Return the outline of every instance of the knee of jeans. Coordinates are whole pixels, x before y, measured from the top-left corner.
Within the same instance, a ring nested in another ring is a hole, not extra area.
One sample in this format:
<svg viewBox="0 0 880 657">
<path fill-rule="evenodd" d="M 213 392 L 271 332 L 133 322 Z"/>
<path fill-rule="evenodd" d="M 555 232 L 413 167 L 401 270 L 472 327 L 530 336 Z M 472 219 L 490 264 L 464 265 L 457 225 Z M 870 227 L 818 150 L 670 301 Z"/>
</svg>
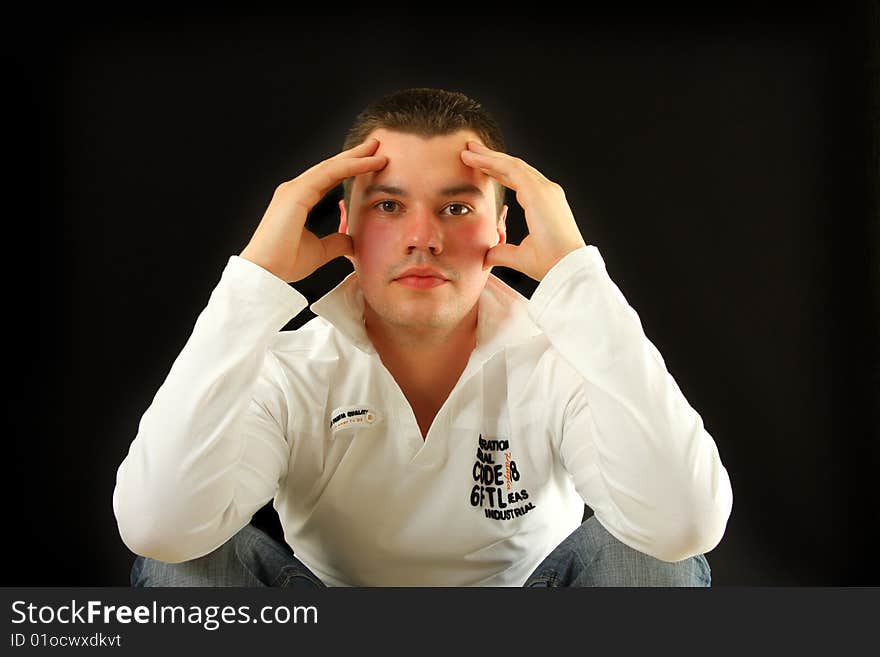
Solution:
<svg viewBox="0 0 880 657">
<path fill-rule="evenodd" d="M 590 566 L 589 578 L 595 582 L 591 585 L 608 586 L 679 587 L 709 587 L 711 583 L 710 570 L 704 556 L 698 555 L 676 562 L 667 562 L 624 545 L 604 547 Z"/>
<path fill-rule="evenodd" d="M 166 585 L 165 580 L 168 580 L 168 567 L 174 564 L 169 564 L 139 555 L 134 561 L 130 575 L 130 582 L 132 587 L 147 587 L 162 586 Z"/>
<path fill-rule="evenodd" d="M 296 565 L 291 565 L 282 569 L 277 578 L 271 585 L 283 588 L 307 588 L 311 589 L 326 588 L 324 583 L 305 568 L 301 568 Z"/>
<path fill-rule="evenodd" d="M 132 587 L 150 587 L 179 586 L 181 575 L 189 566 L 189 562 L 175 563 L 168 563 L 139 555 L 134 560 L 130 573 L 130 583 Z"/>
<path fill-rule="evenodd" d="M 532 576 L 524 583 L 523 587 L 528 588 L 541 588 L 545 587 L 550 588 L 554 588 L 558 586 L 559 577 L 558 573 L 552 570 L 547 570 Z"/>
<path fill-rule="evenodd" d="M 697 571 L 697 578 L 701 586 L 710 587 L 712 579 L 711 574 L 711 569 L 705 555 L 699 554 L 692 558 L 695 563 Z"/>
<path fill-rule="evenodd" d="M 142 586 L 141 581 L 141 572 L 143 568 L 144 557 L 139 555 L 134 560 L 130 573 L 130 585 L 133 587 L 138 587 Z"/>
<path fill-rule="evenodd" d="M 588 528 L 591 545 L 595 551 L 590 566 L 596 577 L 614 584 L 630 581 L 636 585 L 651 586 L 705 587 L 711 586 L 711 572 L 706 557 L 701 554 L 676 562 L 666 562 L 628 546 L 612 535 L 600 523 L 595 522 Z"/>
<path fill-rule="evenodd" d="M 226 579 L 226 573 L 230 571 L 229 564 L 234 558 L 234 545 L 230 540 L 214 550 L 200 557 L 181 562 L 165 562 L 141 555 L 136 558 L 132 568 L 131 576 L 132 586 L 139 587 L 172 587 L 215 586 Z"/>
</svg>

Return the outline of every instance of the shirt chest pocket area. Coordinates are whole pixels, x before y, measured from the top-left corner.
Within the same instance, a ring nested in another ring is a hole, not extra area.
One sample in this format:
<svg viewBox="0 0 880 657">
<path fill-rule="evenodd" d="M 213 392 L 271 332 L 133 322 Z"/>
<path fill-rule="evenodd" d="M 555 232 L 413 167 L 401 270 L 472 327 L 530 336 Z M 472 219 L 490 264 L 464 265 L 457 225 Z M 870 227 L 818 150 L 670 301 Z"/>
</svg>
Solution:
<svg viewBox="0 0 880 657">
<path fill-rule="evenodd" d="M 519 376 L 520 372 L 510 372 L 505 357 L 499 354 L 486 363 L 479 375 L 475 376 L 457 397 L 452 413 L 451 425 L 457 429 L 474 431 L 488 438 L 505 438 L 509 439 L 527 429 L 531 432 L 545 424 L 547 414 L 543 399 L 512 386 L 510 376 Z"/>
<path fill-rule="evenodd" d="M 484 484 L 488 481 L 486 473 L 491 469 L 493 483 L 502 478 L 504 491 L 514 493 L 525 485 L 536 486 L 548 477 L 553 463 L 549 437 L 554 429 L 547 426 L 548 414 L 544 399 L 536 396 L 512 395 L 507 388 L 507 381 L 494 371 L 495 376 L 483 378 L 469 390 L 463 390 L 456 401 L 452 423 L 454 434 L 463 444 L 460 448 L 474 454 L 474 479 Z M 477 480 L 477 467 L 483 472 Z"/>
</svg>

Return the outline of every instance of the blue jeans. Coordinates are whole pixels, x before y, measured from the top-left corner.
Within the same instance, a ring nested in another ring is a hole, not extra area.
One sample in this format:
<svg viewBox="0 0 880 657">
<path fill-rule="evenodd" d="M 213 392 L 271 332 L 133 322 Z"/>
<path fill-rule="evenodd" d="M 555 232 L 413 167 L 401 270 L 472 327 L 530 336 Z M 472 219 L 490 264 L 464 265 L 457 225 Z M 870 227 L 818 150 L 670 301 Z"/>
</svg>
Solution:
<svg viewBox="0 0 880 657">
<path fill-rule="evenodd" d="M 524 587 L 586 587 L 590 586 L 671 587 L 710 587 L 711 571 L 703 554 L 672 563 L 662 561 L 633 549 L 616 539 L 592 516 L 584 522 L 550 553 L 525 582 Z M 137 587 L 245 587 L 322 588 L 325 584 L 293 555 L 289 548 L 280 544 L 256 527 L 248 524 L 227 542 L 211 553 L 186 562 L 171 564 L 140 556 L 136 558 L 131 571 L 131 585 Z"/>
</svg>

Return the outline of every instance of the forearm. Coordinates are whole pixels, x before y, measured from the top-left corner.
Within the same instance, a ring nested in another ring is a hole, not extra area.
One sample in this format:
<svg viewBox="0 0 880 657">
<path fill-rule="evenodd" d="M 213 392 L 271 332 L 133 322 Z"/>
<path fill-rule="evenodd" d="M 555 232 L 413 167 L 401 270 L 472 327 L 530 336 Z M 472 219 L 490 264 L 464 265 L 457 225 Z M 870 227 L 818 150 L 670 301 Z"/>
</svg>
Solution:
<svg viewBox="0 0 880 657">
<path fill-rule="evenodd" d="M 285 457 L 276 440 L 248 446 L 249 433 L 273 432 L 273 426 L 259 427 L 259 419 L 252 411 L 253 398 L 266 364 L 268 343 L 283 325 L 306 305 L 304 298 L 282 281 L 251 269 L 257 265 L 232 257 L 209 302 L 196 321 L 193 332 L 143 416 L 128 453 L 119 468 L 112 502 L 123 540 L 135 552 L 168 561 L 179 561 L 206 553 L 249 519 L 250 508 L 270 491 L 271 479 Z M 250 477 L 250 468 L 242 468 L 246 447 L 250 450 L 246 456 L 270 475 L 268 480 Z"/>
<path fill-rule="evenodd" d="M 700 415 L 691 407 L 666 367 L 661 355 L 644 333 L 637 315 L 608 276 L 596 247 L 585 247 L 564 258 L 544 279 L 530 301 L 530 311 L 555 348 L 582 379 L 585 403 L 578 429 L 589 436 L 572 435 L 571 428 L 561 440 L 560 451 L 581 492 L 610 531 L 635 548 L 673 562 L 712 548 L 721 538 L 732 507 L 732 492 L 728 475 L 721 461 L 714 441 L 705 429 Z"/>
</svg>

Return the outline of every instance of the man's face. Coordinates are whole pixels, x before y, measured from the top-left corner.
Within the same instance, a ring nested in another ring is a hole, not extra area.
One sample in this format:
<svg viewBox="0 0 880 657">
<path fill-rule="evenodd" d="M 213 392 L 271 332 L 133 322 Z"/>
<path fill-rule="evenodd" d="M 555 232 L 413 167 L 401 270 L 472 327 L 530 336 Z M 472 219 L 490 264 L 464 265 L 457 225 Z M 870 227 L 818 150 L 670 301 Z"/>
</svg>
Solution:
<svg viewBox="0 0 880 657">
<path fill-rule="evenodd" d="M 482 269 L 487 250 L 505 239 L 506 205 L 499 223 L 492 179 L 486 174 L 463 163 L 460 154 L 469 139 L 483 142 L 474 132 L 464 130 L 449 135 L 426 138 L 380 128 L 369 134 L 381 142 L 375 154 L 388 156 L 387 165 L 381 170 L 356 176 L 352 188 L 349 217 L 341 200 L 340 232 L 346 232 L 352 237 L 354 254 L 351 258 L 367 305 L 386 325 L 403 329 L 428 330 L 454 328 L 474 308 L 490 272 Z"/>
</svg>

